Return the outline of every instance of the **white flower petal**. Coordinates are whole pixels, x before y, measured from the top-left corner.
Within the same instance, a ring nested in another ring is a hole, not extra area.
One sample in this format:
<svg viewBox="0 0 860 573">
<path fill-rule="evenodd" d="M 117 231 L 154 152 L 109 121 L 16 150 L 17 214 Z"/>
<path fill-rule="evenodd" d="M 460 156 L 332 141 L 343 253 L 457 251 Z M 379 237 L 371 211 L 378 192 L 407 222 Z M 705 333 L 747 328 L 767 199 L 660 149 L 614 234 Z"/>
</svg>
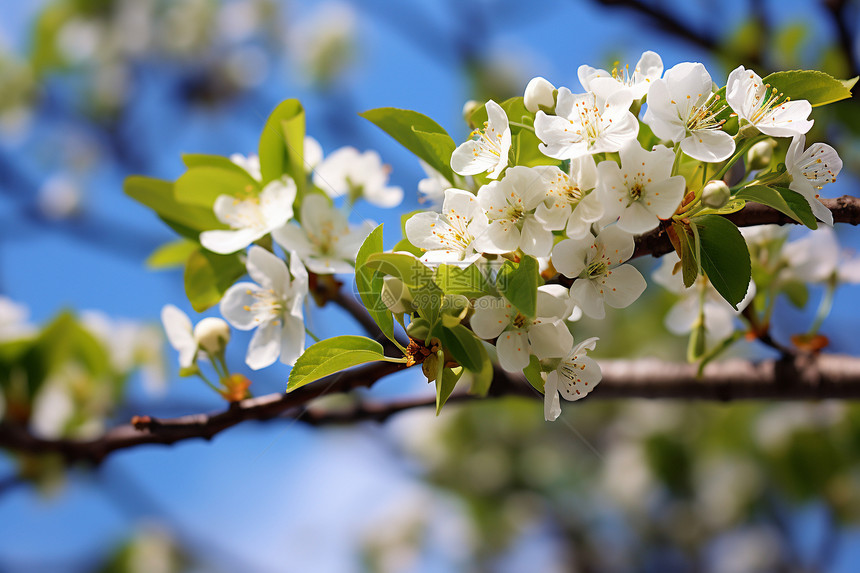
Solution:
<svg viewBox="0 0 860 573">
<path fill-rule="evenodd" d="M 246 266 L 249 274 L 252 279 L 265 289 L 272 289 L 279 295 L 285 295 L 289 290 L 291 281 L 284 261 L 266 249 L 255 245 L 249 251 Z"/>
<path fill-rule="evenodd" d="M 509 330 L 501 334 L 498 339 L 496 344 L 500 366 L 505 370 L 509 372 L 521 372 L 524 368 L 528 366 L 530 358 L 530 346 L 527 332 L 523 330 Z"/>
<path fill-rule="evenodd" d="M 278 321 L 267 321 L 259 326 L 252 337 L 246 356 L 246 364 L 253 370 L 258 370 L 271 365 L 277 360 L 281 350 L 282 328 Z"/>
<path fill-rule="evenodd" d="M 528 337 L 531 348 L 531 352 L 540 359 L 564 357 L 570 351 L 573 345 L 573 338 L 562 319 L 557 321 L 535 323 L 528 329 Z"/>
<path fill-rule="evenodd" d="M 631 304 L 641 296 L 647 286 L 645 279 L 637 269 L 631 265 L 625 264 L 612 269 L 611 273 L 606 277 L 605 282 L 602 286 L 604 299 L 607 304 L 615 308 L 625 308 Z"/>
<path fill-rule="evenodd" d="M 212 252 L 220 254 L 231 254 L 245 248 L 252 243 L 266 234 L 251 228 L 243 228 L 234 230 L 214 230 L 202 232 L 199 237 L 200 242 L 203 247 Z"/>
<path fill-rule="evenodd" d="M 304 352 L 305 346 L 305 330 L 304 321 L 292 316 L 288 315 L 284 317 L 284 323 L 281 338 L 280 359 L 282 363 L 293 366 L 298 358 Z"/>
<path fill-rule="evenodd" d="M 505 328 L 509 327 L 511 320 L 511 316 L 515 312 L 511 304 L 503 298 L 490 296 L 485 296 L 476 300 L 474 304 L 475 310 L 470 322 L 471 327 L 473 331 L 478 337 L 487 340 L 491 340 L 499 336 Z"/>
<path fill-rule="evenodd" d="M 554 371 L 547 374 L 547 378 L 545 383 L 544 412 L 546 421 L 555 421 L 561 413 L 560 400 L 558 390 L 558 373 Z"/>
</svg>

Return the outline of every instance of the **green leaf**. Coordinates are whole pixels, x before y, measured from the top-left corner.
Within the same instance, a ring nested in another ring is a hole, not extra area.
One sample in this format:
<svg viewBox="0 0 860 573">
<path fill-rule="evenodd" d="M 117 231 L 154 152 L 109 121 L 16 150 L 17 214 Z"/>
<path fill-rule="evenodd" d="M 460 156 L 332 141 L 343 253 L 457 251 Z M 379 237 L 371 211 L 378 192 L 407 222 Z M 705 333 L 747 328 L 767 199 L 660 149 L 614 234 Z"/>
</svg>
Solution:
<svg viewBox="0 0 860 573">
<path fill-rule="evenodd" d="M 304 160 L 305 112 L 300 102 L 296 99 L 288 99 L 279 104 L 267 120 L 260 137 L 258 148 L 261 166 L 262 179 L 264 184 L 281 177 L 285 174 L 290 175 L 297 185 L 299 197 L 303 196 L 306 178 L 306 172 Z"/>
<path fill-rule="evenodd" d="M 762 204 L 773 208 L 790 217 L 794 220 L 812 229 L 817 229 L 817 223 L 807 200 L 800 194 L 790 189 L 777 187 L 773 188 L 761 185 L 744 187 L 735 197 Z"/>
<path fill-rule="evenodd" d="M 374 253 L 369 256 L 366 265 L 382 273 L 400 278 L 412 294 L 414 304 L 418 310 L 420 315 L 430 323 L 430 336 L 432 336 L 436 325 L 440 317 L 443 292 L 433 281 L 434 272 L 413 255 L 404 253 Z"/>
<path fill-rule="evenodd" d="M 480 269 L 474 264 L 465 267 L 448 264 L 440 264 L 436 269 L 434 277 L 435 282 L 445 294 L 458 294 L 473 298 L 477 298 L 487 295 L 497 296 L 497 292 L 490 286 Z"/>
<path fill-rule="evenodd" d="M 737 310 L 737 306 L 744 298 L 747 292 L 751 276 L 750 256 L 746 243 L 737 227 L 725 218 L 717 215 L 705 215 L 694 219 L 700 241 L 701 266 L 715 288 L 731 306 Z"/>
<path fill-rule="evenodd" d="M 806 284 L 798 280 L 790 280 L 781 284 L 780 289 L 787 297 L 790 303 L 797 308 L 802 309 L 807 305 L 809 298 L 809 292 Z"/>
<path fill-rule="evenodd" d="M 496 285 L 501 294 L 521 312 L 529 317 L 534 317 L 536 312 L 537 290 L 539 283 L 539 266 L 537 260 L 531 256 L 525 255 L 518 264 L 507 260 L 498 273 Z"/>
<path fill-rule="evenodd" d="M 441 376 L 436 378 L 436 415 L 439 415 L 443 406 L 450 396 L 463 373 L 463 367 L 455 368 L 444 368 Z"/>
<path fill-rule="evenodd" d="M 174 195 L 174 184 L 168 181 L 136 176 L 129 176 L 124 183 L 124 192 L 130 197 L 153 210 L 162 220 L 180 234 L 196 241 L 201 231 L 227 228 L 215 216 L 211 206 L 204 207 L 184 204 L 177 201 Z"/>
<path fill-rule="evenodd" d="M 365 337 L 349 335 L 343 335 L 321 341 L 307 348 L 303 354 L 297 360 L 290 373 L 286 392 L 292 391 L 318 379 L 353 366 L 384 359 L 383 348 L 378 342 Z"/>
<path fill-rule="evenodd" d="M 245 268 L 238 254 L 219 255 L 198 247 L 188 258 L 185 265 L 184 280 L 186 294 L 193 308 L 198 312 L 202 312 L 218 303 L 228 288 L 239 278 L 245 274 Z"/>
<path fill-rule="evenodd" d="M 687 231 L 687 227 L 683 223 L 673 222 L 673 228 L 678 238 L 678 245 L 680 249 L 679 255 L 681 263 L 682 275 L 684 285 L 688 288 L 692 286 L 699 274 L 699 262 L 696 255 L 697 250 L 695 246 L 694 239 Z"/>
<path fill-rule="evenodd" d="M 823 72 L 812 70 L 779 71 L 764 77 L 763 81 L 787 96 L 794 100 L 804 99 L 810 102 L 813 107 L 824 105 L 850 98 L 851 94 L 851 89 L 857 81 L 856 77 L 849 80 L 839 80 Z"/>
<path fill-rule="evenodd" d="M 159 247 L 147 258 L 146 263 L 147 267 L 154 270 L 161 270 L 181 266 L 185 264 L 191 254 L 199 248 L 198 243 L 182 238 L 165 244 Z"/>
<path fill-rule="evenodd" d="M 199 167 L 211 167 L 234 171 L 245 174 L 248 174 L 243 168 L 233 162 L 227 157 L 218 155 L 198 154 L 182 154 L 182 160 L 188 169 Z"/>
<path fill-rule="evenodd" d="M 456 361 L 468 370 L 472 372 L 480 372 L 482 368 L 481 353 L 483 349 L 481 342 L 474 334 L 471 330 L 462 325 L 458 325 L 449 328 L 445 327 L 441 328 L 439 332 L 439 337 L 444 348 L 448 350 Z"/>
<path fill-rule="evenodd" d="M 383 276 L 375 270 L 364 265 L 371 254 L 382 252 L 383 248 L 383 225 L 379 224 L 368 236 L 360 248 L 356 256 L 355 274 L 356 288 L 360 298 L 365 307 L 380 329 L 390 340 L 394 341 L 394 325 L 392 315 L 381 299 L 381 295 L 383 283 Z"/>
<path fill-rule="evenodd" d="M 175 183 L 174 190 L 176 200 L 180 203 L 205 207 L 211 209 L 217 197 L 221 195 L 240 197 L 258 193 L 260 189 L 259 183 L 243 170 L 238 171 L 216 167 L 194 167 L 185 172 Z"/>
<path fill-rule="evenodd" d="M 415 111 L 388 107 L 373 109 L 358 114 L 373 123 L 438 172 L 450 182 L 454 184 L 454 175 L 450 166 L 451 155 L 456 147 L 455 142 L 441 126 L 429 117 Z"/>
<path fill-rule="evenodd" d="M 469 394 L 480 396 L 482 397 L 487 395 L 491 386 L 494 374 L 493 365 L 486 348 L 487 343 L 481 341 L 478 359 L 481 363 L 481 367 L 479 371 L 473 373 L 471 385 L 469 390 Z"/>
<path fill-rule="evenodd" d="M 536 389 L 542 393 L 545 391 L 545 382 L 541 375 L 541 367 L 539 359 L 535 356 L 531 354 L 529 365 L 523 369 L 523 373 L 530 384 Z"/>
<path fill-rule="evenodd" d="M 417 257 L 421 257 L 424 253 L 421 249 L 415 246 L 405 238 L 402 238 L 399 242 L 395 244 L 392 250 L 396 252 L 407 252 Z"/>
</svg>

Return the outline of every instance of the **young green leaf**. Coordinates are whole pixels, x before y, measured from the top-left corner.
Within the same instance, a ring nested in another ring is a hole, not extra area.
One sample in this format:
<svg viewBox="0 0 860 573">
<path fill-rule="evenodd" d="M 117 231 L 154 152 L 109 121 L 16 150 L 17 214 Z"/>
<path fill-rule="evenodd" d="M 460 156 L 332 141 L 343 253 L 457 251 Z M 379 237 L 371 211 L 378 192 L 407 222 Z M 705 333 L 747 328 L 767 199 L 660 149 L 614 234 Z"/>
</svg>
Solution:
<svg viewBox="0 0 860 573">
<path fill-rule="evenodd" d="M 493 365 L 486 348 L 487 343 L 481 341 L 478 359 L 481 365 L 480 370 L 473 373 L 469 394 L 475 395 L 483 397 L 487 395 L 491 386 L 494 374 Z"/>
<path fill-rule="evenodd" d="M 384 360 L 383 348 L 378 342 L 365 337 L 349 335 L 344 335 L 323 340 L 307 348 L 303 354 L 298 358 L 289 375 L 287 390 L 289 392 L 326 376 L 353 366 L 375 361 Z"/>
<path fill-rule="evenodd" d="M 802 99 L 809 101 L 813 107 L 824 105 L 852 97 L 851 90 L 858 78 L 853 78 L 849 80 L 839 80 L 821 71 L 809 70 L 795 70 L 793 71 L 782 71 L 773 73 L 764 78 L 763 81 L 779 92 L 795 100 Z"/>
<path fill-rule="evenodd" d="M 191 254 L 199 248 L 198 243 L 182 238 L 160 246 L 147 258 L 146 263 L 147 267 L 154 270 L 161 270 L 181 266 L 185 264 Z"/>
<path fill-rule="evenodd" d="M 154 211 L 166 224 L 183 236 L 196 241 L 201 231 L 227 228 L 215 216 L 211 206 L 206 207 L 184 204 L 177 201 L 174 195 L 174 184 L 168 181 L 138 176 L 129 176 L 124 183 L 124 193 Z"/>
<path fill-rule="evenodd" d="M 394 340 L 394 327 L 392 314 L 381 300 L 381 295 L 383 283 L 383 276 L 375 270 L 364 265 L 371 254 L 382 252 L 383 248 L 383 225 L 379 224 L 367 237 L 357 253 L 356 259 L 355 274 L 356 288 L 362 302 L 380 329 L 390 340 Z"/>
<path fill-rule="evenodd" d="M 681 262 L 682 276 L 685 287 L 689 288 L 695 281 L 699 273 L 699 262 L 697 258 L 697 250 L 695 246 L 694 238 L 688 231 L 686 226 L 680 223 L 676 222 L 671 226 L 675 232 L 678 239 L 678 245 L 680 249 L 679 256 Z"/>
<path fill-rule="evenodd" d="M 541 367 L 539 359 L 535 356 L 531 354 L 529 364 L 523 371 L 523 373 L 530 384 L 536 389 L 542 393 L 544 393 L 545 383 L 541 374 Z"/>
<path fill-rule="evenodd" d="M 218 303 L 228 288 L 239 278 L 245 274 L 246 269 L 238 254 L 219 255 L 198 247 L 188 258 L 185 265 L 184 280 L 186 294 L 195 311 L 202 312 Z"/>
<path fill-rule="evenodd" d="M 487 295 L 497 296 L 496 292 L 489 284 L 480 269 L 474 264 L 465 267 L 447 264 L 441 264 L 436 268 L 434 279 L 437 284 L 445 294 L 458 294 L 473 298 L 477 298 Z"/>
<path fill-rule="evenodd" d="M 701 266 L 712 284 L 724 299 L 734 308 L 744 299 L 748 289 L 751 276 L 751 268 L 749 252 L 746 243 L 737 227 L 722 216 L 714 215 L 705 215 L 694 219 L 700 241 Z"/>
<path fill-rule="evenodd" d="M 778 187 L 774 188 L 761 185 L 744 187 L 736 196 L 737 198 L 762 204 L 775 209 L 812 229 L 817 229 L 817 223 L 807 200 L 800 194 L 790 189 Z"/>
<path fill-rule="evenodd" d="M 439 337 L 444 348 L 448 350 L 456 361 L 468 370 L 472 372 L 480 372 L 482 368 L 481 353 L 483 349 L 481 342 L 469 329 L 462 325 L 457 325 L 453 327 L 443 327 L 439 332 Z"/>
<path fill-rule="evenodd" d="M 299 197 L 303 196 L 306 178 L 304 159 L 305 113 L 301 103 L 296 99 L 288 99 L 279 104 L 270 115 L 261 133 L 258 146 L 263 185 L 286 174 L 293 178 L 296 183 Z"/>
<path fill-rule="evenodd" d="M 243 170 L 237 171 L 215 167 L 194 167 L 185 172 L 175 183 L 174 192 L 176 200 L 181 203 L 209 208 L 211 210 L 218 196 L 225 195 L 240 197 L 259 192 L 260 188 L 259 183 Z"/>
<path fill-rule="evenodd" d="M 373 123 L 438 172 L 450 182 L 454 184 L 454 176 L 450 166 L 451 155 L 456 147 L 455 142 L 441 126 L 429 117 L 415 111 L 388 107 L 373 109 L 358 114 Z"/>
<path fill-rule="evenodd" d="M 443 406 L 450 396 L 463 373 L 463 367 L 458 367 L 454 368 L 444 368 L 441 375 L 436 380 L 436 415 L 439 415 Z"/>
<path fill-rule="evenodd" d="M 536 259 L 526 254 L 518 264 L 511 261 L 506 261 L 498 273 L 496 285 L 501 294 L 521 312 L 530 317 L 534 317 L 536 312 L 537 290 L 539 283 L 539 266 Z"/>
</svg>

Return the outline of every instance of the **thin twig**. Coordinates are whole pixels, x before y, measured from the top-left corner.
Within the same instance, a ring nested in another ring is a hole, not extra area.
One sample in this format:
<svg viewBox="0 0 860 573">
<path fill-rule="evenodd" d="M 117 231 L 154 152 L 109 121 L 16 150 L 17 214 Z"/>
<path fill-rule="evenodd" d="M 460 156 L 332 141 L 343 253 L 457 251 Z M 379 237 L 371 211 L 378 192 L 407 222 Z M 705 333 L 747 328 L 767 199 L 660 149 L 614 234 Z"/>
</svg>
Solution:
<svg viewBox="0 0 860 573">
<path fill-rule="evenodd" d="M 61 455 L 68 464 L 79 461 L 97 464 L 112 452 L 145 444 L 171 444 L 193 438 L 210 439 L 222 431 L 247 420 L 267 420 L 278 417 L 295 418 L 302 414 L 302 421 L 315 425 L 343 424 L 366 420 L 383 421 L 400 411 L 431 406 L 436 402 L 433 397 L 371 405 L 360 405 L 350 410 L 329 412 L 304 407 L 331 385 L 331 392 L 347 392 L 358 387 L 371 387 L 377 380 L 404 368 L 399 364 L 380 362 L 341 373 L 333 383 L 330 377 L 286 394 L 272 394 L 235 403 L 226 411 L 210 414 L 199 414 L 169 419 L 138 417 L 132 423 L 116 427 L 97 439 L 86 441 L 38 438 L 23 427 L 4 422 L 0 424 L 0 447 L 37 454 L 52 453 Z M 668 363 L 653 359 L 601 362 L 603 380 L 588 399 L 636 398 L 726 401 L 756 399 L 779 400 L 808 399 L 860 399 L 860 358 L 837 355 L 824 355 L 817 358 L 801 355 L 792 360 L 772 360 L 755 363 L 744 360 L 733 360 L 707 365 L 702 378 L 696 378 L 696 365 Z M 519 396 L 534 399 L 537 393 L 522 377 L 497 370 L 490 396 Z M 456 393 L 448 401 L 457 402 L 472 400 L 471 396 Z"/>
</svg>

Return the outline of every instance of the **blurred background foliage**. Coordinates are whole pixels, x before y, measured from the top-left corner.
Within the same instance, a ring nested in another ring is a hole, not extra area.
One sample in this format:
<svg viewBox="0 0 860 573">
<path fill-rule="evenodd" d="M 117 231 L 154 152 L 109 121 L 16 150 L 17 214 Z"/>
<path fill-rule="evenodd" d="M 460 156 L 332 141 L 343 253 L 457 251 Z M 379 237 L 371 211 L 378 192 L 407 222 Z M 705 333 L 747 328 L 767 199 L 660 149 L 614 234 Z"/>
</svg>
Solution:
<svg viewBox="0 0 860 573">
<path fill-rule="evenodd" d="M 704 61 L 718 79 L 740 63 L 760 71 L 811 67 L 844 78 L 858 75 L 860 6 L 854 1 L 577 0 L 527 3 L 513 0 L 298 2 L 270 0 L 44 0 L 6 8 L 0 27 L 0 186 L 3 214 L 0 292 L 24 303 L 42 328 L 31 345 L 0 344 L 6 418 L 31 421 L 35 390 L 66 384 L 79 401 L 43 423 L 46 435 L 90 436 L 137 413 L 176 415 L 221 407 L 196 387 L 153 391 L 165 377 L 158 337 L 149 325 L 162 304 L 183 300 L 178 274 L 142 279 L 143 260 L 169 235 L 121 195 L 121 177 L 134 172 L 169 178 L 180 172 L 179 151 L 224 153 L 249 151 L 266 115 L 281 98 L 300 96 L 309 110 L 309 131 L 329 150 L 345 144 L 379 148 L 408 194 L 403 212 L 416 208 L 420 168 L 409 157 L 355 115 L 364 109 L 389 105 L 417 109 L 466 134 L 459 107 L 467 100 L 520 96 L 529 77 L 542 74 L 558 85 L 576 86 L 575 69 L 582 62 L 610 69 L 615 60 L 634 62 L 645 48 L 662 54 L 667 67 L 686 59 Z M 543 423 L 540 402 L 506 399 L 449 408 L 438 420 L 429 412 L 403 413 L 385 425 L 309 431 L 276 423 L 234 430 L 214 442 L 127 452 L 97 469 L 64 469 L 59 459 L 3 453 L 0 478 L 0 570 L 136 572 L 223 571 L 435 571 L 848 572 L 860 569 L 860 408 L 849 403 L 718 404 L 634 401 L 576 403 L 554 424 Z M 666 332 L 661 319 L 674 301 L 667 292 L 649 288 L 649 299 L 581 330 L 601 337 L 601 357 L 682 359 L 686 342 Z M 839 183 L 839 193 L 852 193 L 860 167 L 860 115 L 857 98 L 818 110 L 811 140 L 826 140 L 838 149 L 849 172 Z M 857 354 L 855 292 L 845 289 L 825 327 L 834 351 Z M 813 313 L 781 304 L 774 319 L 778 339 L 804 331 Z M 428 391 L 412 378 L 399 376 L 370 397 Z M 24 309 L 2 308 L 2 329 L 33 329 Z M 339 332 L 337 311 L 322 308 L 317 316 L 323 336 Z M 135 317 L 131 321 L 69 313 L 50 319 L 67 306 Z M 282 390 L 284 375 L 255 378 L 254 393 Z M 47 356 L 51 336 L 70 341 Z M 32 355 L 33 371 L 10 368 Z M 856 247 L 857 235 L 848 230 L 840 236 Z"/>
</svg>

